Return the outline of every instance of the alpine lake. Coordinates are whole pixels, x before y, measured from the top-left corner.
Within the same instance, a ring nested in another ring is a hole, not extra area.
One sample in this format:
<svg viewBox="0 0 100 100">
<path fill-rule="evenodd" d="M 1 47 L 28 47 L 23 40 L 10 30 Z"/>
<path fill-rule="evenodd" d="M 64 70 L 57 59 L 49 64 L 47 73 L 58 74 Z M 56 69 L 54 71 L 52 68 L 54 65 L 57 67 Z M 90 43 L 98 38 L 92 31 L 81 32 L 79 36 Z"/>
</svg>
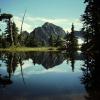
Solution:
<svg viewBox="0 0 100 100">
<path fill-rule="evenodd" d="M 80 51 L 79 51 L 72 53 L 67 53 L 63 51 L 61 52 L 15 52 L 0 52 L 0 100 L 92 100 L 90 99 L 86 99 L 89 97 L 89 94 L 86 89 L 84 81 L 86 77 L 84 74 L 85 72 L 85 68 L 84 68 L 86 60 L 82 52 Z M 93 100 L 98 100 L 96 99 L 92 99 Z"/>
</svg>

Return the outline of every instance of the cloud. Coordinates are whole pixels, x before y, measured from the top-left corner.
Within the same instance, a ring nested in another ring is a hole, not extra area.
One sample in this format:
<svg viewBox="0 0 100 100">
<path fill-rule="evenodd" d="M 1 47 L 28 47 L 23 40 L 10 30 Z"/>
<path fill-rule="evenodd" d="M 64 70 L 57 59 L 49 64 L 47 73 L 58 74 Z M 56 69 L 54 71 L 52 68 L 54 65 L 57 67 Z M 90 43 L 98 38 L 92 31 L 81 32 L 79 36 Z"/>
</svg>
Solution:
<svg viewBox="0 0 100 100">
<path fill-rule="evenodd" d="M 69 20 L 65 19 L 53 19 L 47 18 L 37 17 L 33 18 L 35 17 L 27 17 L 27 20 L 32 21 L 37 21 L 46 22 L 57 23 L 55 24 L 59 23 L 66 22 Z"/>
<path fill-rule="evenodd" d="M 75 30 L 78 30 L 82 27 L 82 23 L 78 20 L 80 19 L 76 19 L 66 18 L 67 19 L 63 18 L 50 18 L 40 17 L 36 17 L 26 16 L 24 22 L 23 26 L 23 30 L 28 30 L 26 31 L 31 32 L 33 29 L 42 25 L 46 22 L 48 22 L 52 23 L 61 27 L 66 31 L 70 31 L 72 23 L 74 23 L 75 27 Z M 18 28 L 20 29 L 21 25 L 22 18 L 18 17 L 19 16 L 14 16 L 14 20 Z"/>
<path fill-rule="evenodd" d="M 22 21 L 22 19 L 20 17 L 14 16 L 14 19 L 13 19 L 16 24 L 16 25 L 19 29 L 20 32 Z M 26 31 L 31 32 L 32 30 L 32 26 L 26 22 L 24 22 L 23 25 L 23 31 Z"/>
</svg>

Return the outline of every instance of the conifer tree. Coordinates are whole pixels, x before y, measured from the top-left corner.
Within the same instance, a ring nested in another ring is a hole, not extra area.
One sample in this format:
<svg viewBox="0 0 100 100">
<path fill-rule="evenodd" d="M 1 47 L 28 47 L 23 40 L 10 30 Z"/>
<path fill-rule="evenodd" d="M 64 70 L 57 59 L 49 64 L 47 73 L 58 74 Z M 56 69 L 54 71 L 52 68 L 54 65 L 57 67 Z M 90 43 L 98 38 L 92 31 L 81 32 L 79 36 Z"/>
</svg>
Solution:
<svg viewBox="0 0 100 100">
<path fill-rule="evenodd" d="M 71 32 L 71 33 L 67 35 L 69 35 L 68 38 L 68 42 L 69 40 L 68 45 L 69 45 L 68 48 L 70 51 L 76 51 L 77 49 L 77 40 L 75 36 L 74 25 L 72 23 Z"/>
<path fill-rule="evenodd" d="M 99 47 L 100 33 L 100 1 L 98 0 L 85 0 L 86 6 L 84 14 L 82 16 L 82 20 L 84 23 L 84 27 L 83 25 L 84 29 L 84 36 L 87 41 L 86 40 L 87 45 L 86 43 L 87 46 L 85 46 L 85 50 L 88 50 L 86 49 L 91 50 L 95 50 L 100 51 Z"/>
</svg>

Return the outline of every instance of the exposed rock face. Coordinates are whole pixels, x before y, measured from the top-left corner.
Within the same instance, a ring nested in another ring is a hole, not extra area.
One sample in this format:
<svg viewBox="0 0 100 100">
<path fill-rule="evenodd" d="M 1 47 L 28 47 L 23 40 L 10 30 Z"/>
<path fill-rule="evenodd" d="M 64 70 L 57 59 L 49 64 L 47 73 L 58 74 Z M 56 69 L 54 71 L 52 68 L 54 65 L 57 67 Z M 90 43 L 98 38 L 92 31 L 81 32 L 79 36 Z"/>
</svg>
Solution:
<svg viewBox="0 0 100 100">
<path fill-rule="evenodd" d="M 36 51 L 33 55 L 32 53 L 30 57 L 32 59 L 34 64 L 41 64 L 42 65 L 47 69 L 51 68 L 62 63 L 65 59 L 63 55 L 64 54 L 59 53 L 55 53 L 51 52 L 53 53 L 39 52 L 41 53 L 37 52 L 36 54 Z"/>
<path fill-rule="evenodd" d="M 74 33 L 76 37 L 81 38 L 83 38 L 83 34 L 84 35 L 82 31 L 75 31 L 75 33 Z"/>
<path fill-rule="evenodd" d="M 43 26 L 42 24 L 42 27 L 35 28 L 30 34 L 31 39 L 32 38 L 36 38 L 35 39 L 40 42 L 45 42 L 45 44 L 48 44 L 48 41 L 51 35 L 56 38 L 57 38 L 58 35 L 62 37 L 65 36 L 66 33 L 65 32 L 62 28 L 51 23 L 46 22 Z"/>
<path fill-rule="evenodd" d="M 60 27 L 48 22 L 45 23 L 40 27 L 35 28 L 31 33 L 29 33 L 26 31 L 22 32 L 22 34 L 20 34 L 19 38 L 21 46 L 22 45 L 23 45 L 31 47 L 40 46 L 38 45 L 42 46 L 42 44 L 49 45 L 49 40 L 51 36 L 56 39 L 57 39 L 58 36 L 61 38 L 65 36 L 66 34 L 64 30 Z M 83 38 L 83 35 L 81 31 L 75 31 L 75 36 L 79 38 Z"/>
</svg>

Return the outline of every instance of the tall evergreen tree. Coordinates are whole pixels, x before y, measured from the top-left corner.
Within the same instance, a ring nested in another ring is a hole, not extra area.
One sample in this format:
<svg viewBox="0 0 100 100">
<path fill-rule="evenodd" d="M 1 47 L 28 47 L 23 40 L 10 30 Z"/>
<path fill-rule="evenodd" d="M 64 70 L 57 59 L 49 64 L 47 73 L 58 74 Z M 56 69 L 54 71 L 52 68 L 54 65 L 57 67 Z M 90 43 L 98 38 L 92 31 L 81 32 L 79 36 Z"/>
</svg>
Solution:
<svg viewBox="0 0 100 100">
<path fill-rule="evenodd" d="M 18 29 L 14 21 L 12 24 L 12 32 L 14 45 L 17 45 L 18 41 Z"/>
<path fill-rule="evenodd" d="M 4 35 L 5 35 L 6 41 L 9 47 L 12 43 L 11 34 L 10 30 L 9 21 L 7 19 L 6 24 L 7 22 L 7 27 L 6 27 Z"/>
<path fill-rule="evenodd" d="M 85 0 L 84 4 L 85 2 L 86 4 L 86 8 L 84 14 L 82 16 L 82 20 L 84 23 L 84 27 L 83 25 L 84 29 L 84 35 L 87 41 L 87 46 L 85 46 L 86 48 L 84 49 L 88 50 L 86 49 L 90 50 L 94 50 L 94 49 L 98 51 L 100 51 L 99 47 L 100 33 L 100 1 L 98 0 Z"/>
<path fill-rule="evenodd" d="M 7 40 L 10 45 L 17 45 L 18 41 L 18 28 L 16 26 L 15 22 L 11 22 L 11 26 L 9 26 L 9 21 L 7 21 L 7 27 L 5 31 L 6 36 Z M 9 27 L 11 27 L 11 30 L 9 30 Z"/>
<path fill-rule="evenodd" d="M 100 71 L 100 67 L 98 66 L 100 66 L 99 61 L 100 63 L 99 57 L 100 59 L 100 49 L 99 45 L 100 37 L 100 0 L 85 0 L 86 6 L 86 8 L 84 14 L 82 16 L 82 20 L 84 23 L 84 27 L 85 35 L 87 35 L 89 40 L 88 43 L 84 44 L 83 46 L 83 50 L 87 52 L 92 55 L 93 59 L 94 57 L 95 63 L 97 68 L 95 68 L 99 71 Z M 91 36 L 93 37 L 90 37 Z"/>
<path fill-rule="evenodd" d="M 71 32 L 72 33 L 68 34 L 68 39 L 67 37 L 68 45 L 67 43 L 68 50 L 72 51 L 76 51 L 77 49 L 77 44 L 78 46 L 77 41 L 77 40 L 74 33 L 74 25 L 72 23 Z"/>
</svg>

